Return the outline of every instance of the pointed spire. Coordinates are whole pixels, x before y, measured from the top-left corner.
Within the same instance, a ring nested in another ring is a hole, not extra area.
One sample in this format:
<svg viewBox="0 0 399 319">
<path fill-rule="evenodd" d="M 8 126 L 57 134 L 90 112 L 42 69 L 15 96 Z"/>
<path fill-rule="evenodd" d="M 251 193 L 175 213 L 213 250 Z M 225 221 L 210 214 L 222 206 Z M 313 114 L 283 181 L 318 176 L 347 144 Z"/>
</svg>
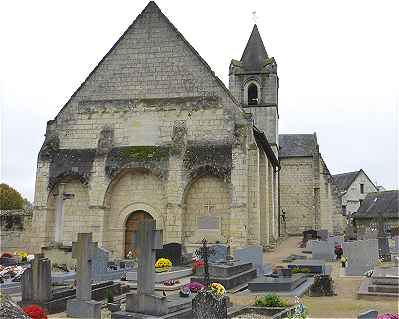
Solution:
<svg viewBox="0 0 399 319">
<path fill-rule="evenodd" d="M 241 61 L 245 69 L 250 70 L 256 70 L 261 69 L 265 61 L 268 57 L 267 53 L 260 35 L 256 24 L 255 24 L 252 31 L 242 56 Z"/>
</svg>

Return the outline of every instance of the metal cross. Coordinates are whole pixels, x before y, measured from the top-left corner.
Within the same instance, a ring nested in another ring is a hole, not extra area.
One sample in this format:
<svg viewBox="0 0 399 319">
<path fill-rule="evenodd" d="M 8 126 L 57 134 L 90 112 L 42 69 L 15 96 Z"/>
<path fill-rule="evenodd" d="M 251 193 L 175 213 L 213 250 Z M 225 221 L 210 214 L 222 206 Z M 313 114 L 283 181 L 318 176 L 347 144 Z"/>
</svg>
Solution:
<svg viewBox="0 0 399 319">
<path fill-rule="evenodd" d="M 253 20 L 256 25 L 257 23 L 258 17 L 256 15 L 256 11 L 254 11 L 252 12 L 253 18 Z"/>
<path fill-rule="evenodd" d="M 204 277 L 203 281 L 206 286 L 209 286 L 210 284 L 209 267 L 208 260 L 209 256 L 214 254 L 214 249 L 208 247 L 206 238 L 205 237 L 202 241 L 202 246 L 200 249 L 196 250 L 196 255 L 201 258 L 204 262 Z"/>
</svg>

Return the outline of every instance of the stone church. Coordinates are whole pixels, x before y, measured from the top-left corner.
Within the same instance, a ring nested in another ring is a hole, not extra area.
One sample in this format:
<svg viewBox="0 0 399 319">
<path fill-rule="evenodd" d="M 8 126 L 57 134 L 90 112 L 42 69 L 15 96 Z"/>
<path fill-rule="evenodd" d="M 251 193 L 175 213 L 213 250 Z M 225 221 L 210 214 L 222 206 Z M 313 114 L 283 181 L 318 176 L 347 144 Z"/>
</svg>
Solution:
<svg viewBox="0 0 399 319">
<path fill-rule="evenodd" d="M 32 250 L 37 251 L 45 247 L 68 247 L 76 240 L 78 232 L 92 232 L 95 241 L 111 252 L 114 257 L 123 257 L 136 247 L 133 234 L 142 219 L 156 219 L 157 228 L 164 230 L 164 243 L 180 242 L 189 251 L 198 246 L 204 236 L 212 243 L 230 242 L 233 248 L 253 244 L 267 245 L 276 241 L 280 232 L 278 136 L 278 81 L 276 60 L 268 55 L 255 25 L 240 60 L 232 60 L 229 69 L 229 90 L 215 75 L 209 66 L 153 2 L 151 1 L 89 75 L 53 120 L 48 121 L 45 140 L 38 156 L 32 235 Z"/>
</svg>

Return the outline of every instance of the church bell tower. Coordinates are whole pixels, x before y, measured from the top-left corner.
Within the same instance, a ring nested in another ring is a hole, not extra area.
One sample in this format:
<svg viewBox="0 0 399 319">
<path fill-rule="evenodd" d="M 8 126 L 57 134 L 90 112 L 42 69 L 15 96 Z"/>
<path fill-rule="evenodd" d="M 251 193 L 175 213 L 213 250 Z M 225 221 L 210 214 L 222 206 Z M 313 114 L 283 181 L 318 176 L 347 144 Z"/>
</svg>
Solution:
<svg viewBox="0 0 399 319">
<path fill-rule="evenodd" d="M 278 147 L 278 86 L 277 63 L 273 57 L 269 57 L 266 50 L 260 35 L 256 24 L 255 24 L 243 53 L 240 61 L 232 59 L 229 70 L 229 88 L 234 97 L 239 101 L 242 108 L 246 111 L 252 113 L 255 126 L 260 130 L 264 132 L 276 155 Z"/>
</svg>

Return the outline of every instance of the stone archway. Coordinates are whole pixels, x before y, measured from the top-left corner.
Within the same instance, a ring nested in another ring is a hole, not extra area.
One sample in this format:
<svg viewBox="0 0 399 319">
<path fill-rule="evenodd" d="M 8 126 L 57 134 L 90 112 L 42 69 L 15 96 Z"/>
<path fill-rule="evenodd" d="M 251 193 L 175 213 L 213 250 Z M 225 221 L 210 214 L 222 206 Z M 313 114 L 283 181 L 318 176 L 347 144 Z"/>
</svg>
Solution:
<svg viewBox="0 0 399 319">
<path fill-rule="evenodd" d="M 143 210 L 136 210 L 130 214 L 126 220 L 125 225 L 125 243 L 124 256 L 126 257 L 129 251 L 133 251 L 137 253 L 138 254 L 139 252 L 135 244 L 134 239 L 134 234 L 137 230 L 138 232 L 139 223 L 144 220 L 147 219 L 153 219 L 151 215 L 145 211 Z"/>
</svg>

